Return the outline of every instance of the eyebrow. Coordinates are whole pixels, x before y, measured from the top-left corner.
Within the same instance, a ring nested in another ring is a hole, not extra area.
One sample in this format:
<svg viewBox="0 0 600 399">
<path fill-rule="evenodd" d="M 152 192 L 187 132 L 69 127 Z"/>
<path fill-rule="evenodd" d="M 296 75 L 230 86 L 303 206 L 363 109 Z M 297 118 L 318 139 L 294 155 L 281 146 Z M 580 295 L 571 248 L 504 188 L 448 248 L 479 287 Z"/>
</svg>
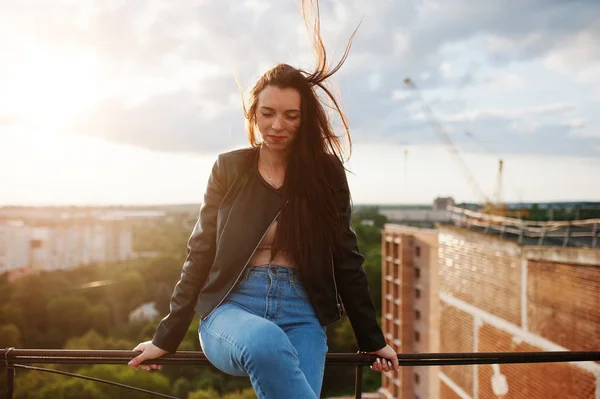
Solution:
<svg viewBox="0 0 600 399">
<path fill-rule="evenodd" d="M 276 111 L 273 108 L 265 106 L 261 106 L 260 109 L 264 109 L 270 111 Z M 285 110 L 285 112 L 298 112 L 299 114 L 300 110 L 298 109 L 287 109 L 289 110 Z"/>
</svg>

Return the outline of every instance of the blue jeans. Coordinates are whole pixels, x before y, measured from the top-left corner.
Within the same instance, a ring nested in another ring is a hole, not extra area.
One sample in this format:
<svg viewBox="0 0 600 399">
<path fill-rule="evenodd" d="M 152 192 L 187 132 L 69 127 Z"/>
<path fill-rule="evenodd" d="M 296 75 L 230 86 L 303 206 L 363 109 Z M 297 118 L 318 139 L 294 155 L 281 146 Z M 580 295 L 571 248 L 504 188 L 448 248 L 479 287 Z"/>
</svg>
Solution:
<svg viewBox="0 0 600 399">
<path fill-rule="evenodd" d="M 326 329 L 320 323 L 297 270 L 271 264 L 267 267 L 248 267 L 223 303 L 200 323 L 199 333 L 202 349 L 209 361 L 216 367 L 225 373 L 237 376 L 248 376 L 259 399 L 300 398 L 318 398 L 321 391 L 327 347 Z"/>
</svg>

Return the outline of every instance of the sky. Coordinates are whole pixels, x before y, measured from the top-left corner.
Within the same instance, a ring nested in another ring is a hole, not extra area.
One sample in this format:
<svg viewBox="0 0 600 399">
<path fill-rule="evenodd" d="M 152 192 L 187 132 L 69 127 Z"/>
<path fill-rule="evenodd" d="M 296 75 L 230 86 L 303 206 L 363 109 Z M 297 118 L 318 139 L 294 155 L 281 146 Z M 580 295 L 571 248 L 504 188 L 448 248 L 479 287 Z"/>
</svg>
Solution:
<svg viewBox="0 0 600 399">
<path fill-rule="evenodd" d="M 311 71 L 315 61 L 300 13 L 299 0 L 193 0 L 135 2 L 124 0 L 0 0 L 0 178 L 0 205 L 45 205 L 166 204 L 201 203 L 212 163 L 220 153 L 247 146 L 238 77 L 245 95 L 263 72 L 280 61 Z M 346 63 L 328 84 L 338 93 L 349 121 L 354 147 L 346 167 L 354 203 L 381 204 L 431 203 L 436 196 L 452 196 L 458 202 L 479 202 L 498 199 L 498 162 L 504 160 L 500 198 L 506 201 L 600 201 L 600 23 L 599 1 L 527 0 L 494 2 L 411 0 L 321 0 L 321 26 L 330 64 L 336 64 L 356 26 L 360 25 Z M 403 83 L 407 76 L 419 87 L 416 93 Z M 447 144 L 438 132 L 444 132 L 453 144 Z M 423 106 L 432 110 L 433 122 Z"/>
</svg>

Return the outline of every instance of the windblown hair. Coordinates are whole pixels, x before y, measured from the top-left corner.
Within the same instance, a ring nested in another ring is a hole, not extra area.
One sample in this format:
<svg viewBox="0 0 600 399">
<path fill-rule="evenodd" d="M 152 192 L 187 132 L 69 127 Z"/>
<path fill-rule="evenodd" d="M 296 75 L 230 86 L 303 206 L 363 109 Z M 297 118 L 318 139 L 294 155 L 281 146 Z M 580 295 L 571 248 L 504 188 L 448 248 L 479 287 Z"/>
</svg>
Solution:
<svg viewBox="0 0 600 399">
<path fill-rule="evenodd" d="M 326 52 L 320 32 L 320 18 L 318 0 L 302 0 L 302 13 L 307 30 L 312 39 L 313 49 L 317 58 L 317 65 L 312 73 L 284 64 L 279 64 L 266 72 L 258 80 L 251 90 L 248 109 L 244 108 L 248 138 L 252 147 L 259 147 L 261 143 L 255 130 L 257 125 L 256 115 L 259 94 L 268 86 L 297 89 L 301 97 L 301 121 L 286 162 L 286 171 L 282 192 L 285 205 L 280 216 L 272 250 L 272 258 L 281 250 L 289 251 L 298 266 L 309 276 L 312 268 L 323 266 L 309 264 L 310 252 L 318 247 L 325 251 L 329 249 L 334 253 L 341 247 L 342 233 L 339 204 L 334 191 L 343 184 L 339 180 L 344 169 L 342 156 L 344 152 L 341 138 L 335 135 L 324 107 L 328 106 L 336 111 L 342 122 L 348 142 L 348 155 L 351 154 L 352 143 L 346 118 L 333 94 L 324 84 L 325 80 L 338 71 L 347 58 L 357 28 L 353 33 L 349 40 L 342 58 L 334 68 L 328 69 Z M 317 95 L 317 89 L 321 89 L 334 106 L 322 103 Z"/>
</svg>

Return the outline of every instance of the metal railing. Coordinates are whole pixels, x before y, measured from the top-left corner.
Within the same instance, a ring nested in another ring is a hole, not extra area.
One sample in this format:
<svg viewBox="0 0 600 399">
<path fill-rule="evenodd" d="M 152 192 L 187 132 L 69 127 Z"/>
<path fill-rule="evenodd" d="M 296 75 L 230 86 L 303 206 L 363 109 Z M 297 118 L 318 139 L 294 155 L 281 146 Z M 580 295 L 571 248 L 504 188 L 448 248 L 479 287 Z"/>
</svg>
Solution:
<svg viewBox="0 0 600 399">
<path fill-rule="evenodd" d="M 600 219 L 592 219 L 569 221 L 530 221 L 507 217 L 487 214 L 457 207 L 448 207 L 453 223 L 458 226 L 468 228 L 476 228 L 488 233 L 493 232 L 503 236 L 512 235 L 521 243 L 525 240 L 538 245 L 549 244 L 556 246 L 570 246 L 595 248 L 600 247 Z"/>
<path fill-rule="evenodd" d="M 138 352 L 119 350 L 47 350 L 7 348 L 0 351 L 0 371 L 3 367 L 6 372 L 6 399 L 13 399 L 13 395 L 15 383 L 16 369 L 35 370 L 60 374 L 94 381 L 163 397 L 172 398 L 176 397 L 114 382 L 52 369 L 45 369 L 28 365 L 33 364 L 117 364 L 126 365 L 128 361 L 139 354 Z M 558 351 L 554 352 L 498 352 L 476 353 L 434 353 L 398 354 L 400 366 L 434 366 L 490 364 L 533 363 L 600 361 L 600 351 L 591 352 L 587 351 Z M 362 354 L 328 353 L 326 359 L 326 366 L 356 367 L 355 382 L 355 398 L 362 398 L 362 370 L 374 362 L 376 355 Z M 146 364 L 177 365 L 206 365 L 210 364 L 204 353 L 182 351 L 142 363 Z"/>
</svg>

